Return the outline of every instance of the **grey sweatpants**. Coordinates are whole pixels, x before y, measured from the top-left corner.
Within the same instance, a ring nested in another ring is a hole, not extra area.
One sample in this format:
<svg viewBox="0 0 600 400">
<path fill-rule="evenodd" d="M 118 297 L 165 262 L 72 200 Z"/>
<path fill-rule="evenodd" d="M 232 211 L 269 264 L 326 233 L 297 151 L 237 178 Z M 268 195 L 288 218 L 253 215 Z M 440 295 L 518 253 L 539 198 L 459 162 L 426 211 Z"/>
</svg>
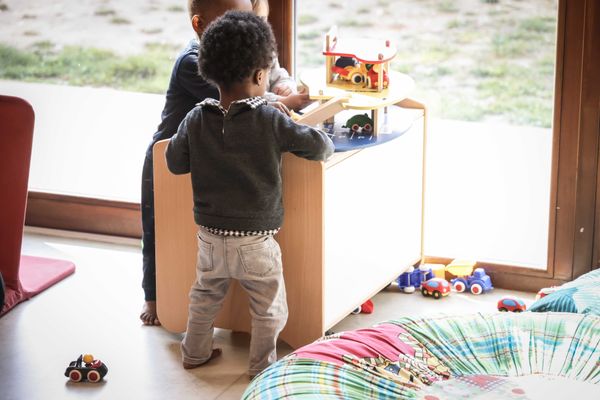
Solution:
<svg viewBox="0 0 600 400">
<path fill-rule="evenodd" d="M 252 323 L 248 374 L 255 375 L 277 360 L 276 343 L 279 334 L 286 324 L 288 313 L 285 288 L 282 271 L 281 252 L 278 244 L 272 235 L 238 237 L 213 235 L 200 226 L 198 234 L 197 278 L 190 292 L 190 302 L 187 329 L 181 345 L 183 361 L 192 364 L 199 364 L 208 360 L 212 352 L 213 344 L 213 322 L 227 292 L 231 278 L 236 279 L 249 295 Z"/>
</svg>

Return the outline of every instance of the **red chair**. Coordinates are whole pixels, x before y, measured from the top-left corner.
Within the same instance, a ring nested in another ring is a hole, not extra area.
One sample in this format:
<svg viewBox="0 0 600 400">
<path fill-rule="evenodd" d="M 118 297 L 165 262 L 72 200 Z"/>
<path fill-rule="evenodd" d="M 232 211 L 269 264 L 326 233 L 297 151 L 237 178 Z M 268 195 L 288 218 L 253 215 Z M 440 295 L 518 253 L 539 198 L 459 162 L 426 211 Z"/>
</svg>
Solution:
<svg viewBox="0 0 600 400">
<path fill-rule="evenodd" d="M 0 198 L 0 273 L 4 282 L 4 301 L 1 305 L 0 316 L 22 301 L 28 299 L 74 272 L 75 268 L 74 264 L 68 261 L 28 256 L 21 256 L 21 250 L 27 198 L 29 171 L 33 138 L 34 114 L 31 105 L 24 100 L 16 97 L 0 96 L 0 139 L 2 143 L 2 153 L 0 157 L 0 187 L 2 191 Z"/>
</svg>

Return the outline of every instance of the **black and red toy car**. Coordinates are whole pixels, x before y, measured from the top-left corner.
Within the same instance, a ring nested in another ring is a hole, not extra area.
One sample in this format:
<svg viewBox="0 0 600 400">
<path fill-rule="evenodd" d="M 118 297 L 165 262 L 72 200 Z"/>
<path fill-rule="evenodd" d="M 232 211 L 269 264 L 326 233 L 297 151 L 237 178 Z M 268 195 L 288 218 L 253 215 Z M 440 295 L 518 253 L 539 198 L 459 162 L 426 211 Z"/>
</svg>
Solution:
<svg viewBox="0 0 600 400">
<path fill-rule="evenodd" d="M 80 355 L 76 361 L 71 361 L 64 374 L 64 375 L 74 382 L 79 382 L 85 380 L 89 382 L 99 382 L 107 374 L 108 370 L 107 366 L 101 360 L 95 360 L 91 354 L 86 354 L 84 355 Z"/>
</svg>

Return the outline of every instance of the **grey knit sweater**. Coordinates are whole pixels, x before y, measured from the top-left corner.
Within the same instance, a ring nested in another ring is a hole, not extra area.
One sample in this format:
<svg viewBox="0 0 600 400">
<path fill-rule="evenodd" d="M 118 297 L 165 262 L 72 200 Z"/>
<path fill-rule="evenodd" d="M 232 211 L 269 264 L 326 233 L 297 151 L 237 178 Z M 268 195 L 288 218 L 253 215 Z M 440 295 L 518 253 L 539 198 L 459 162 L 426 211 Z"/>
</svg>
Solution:
<svg viewBox="0 0 600 400">
<path fill-rule="evenodd" d="M 214 228 L 250 231 L 275 229 L 280 227 L 283 221 L 281 169 L 281 153 L 288 152 L 310 160 L 324 161 L 334 152 L 334 145 L 324 132 L 308 126 L 296 124 L 287 116 L 269 105 L 260 96 L 232 103 L 228 111 L 222 108 L 217 100 L 207 99 L 190 111 L 179 127 L 176 135 L 171 138 L 166 151 L 168 169 L 175 174 L 191 173 L 194 201 L 194 215 L 196 224 Z"/>
</svg>

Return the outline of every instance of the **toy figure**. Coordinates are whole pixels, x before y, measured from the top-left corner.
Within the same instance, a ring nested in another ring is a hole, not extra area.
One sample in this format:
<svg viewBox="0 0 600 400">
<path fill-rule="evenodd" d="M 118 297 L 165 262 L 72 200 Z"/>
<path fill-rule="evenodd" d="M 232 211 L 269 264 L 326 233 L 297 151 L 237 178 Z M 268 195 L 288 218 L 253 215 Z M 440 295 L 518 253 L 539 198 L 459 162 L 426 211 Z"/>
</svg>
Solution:
<svg viewBox="0 0 600 400">
<path fill-rule="evenodd" d="M 89 354 L 80 355 L 76 361 L 71 361 L 64 374 L 64 375 L 70 378 L 71 381 L 75 382 L 79 382 L 83 380 L 86 380 L 90 382 L 99 382 L 107 374 L 108 370 L 107 366 L 102 361 L 94 359 L 93 355 Z"/>
</svg>

